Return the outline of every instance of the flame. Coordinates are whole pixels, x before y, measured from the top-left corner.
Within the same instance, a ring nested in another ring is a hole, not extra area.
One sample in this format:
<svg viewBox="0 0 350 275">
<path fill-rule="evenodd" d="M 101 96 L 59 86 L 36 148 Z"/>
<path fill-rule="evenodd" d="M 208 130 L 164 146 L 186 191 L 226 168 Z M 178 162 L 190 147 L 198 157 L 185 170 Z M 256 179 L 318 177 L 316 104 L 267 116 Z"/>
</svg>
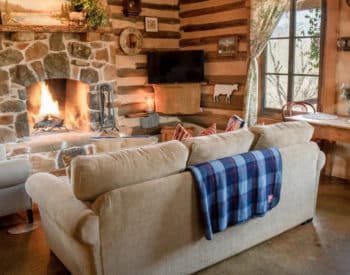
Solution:
<svg viewBox="0 0 350 275">
<path fill-rule="evenodd" d="M 39 115 L 42 116 L 50 114 L 53 115 L 58 115 L 60 114 L 59 110 L 59 106 L 58 102 L 53 100 L 52 96 L 49 91 L 47 84 L 44 82 L 40 82 L 41 92 L 41 104 L 39 112 Z"/>
</svg>

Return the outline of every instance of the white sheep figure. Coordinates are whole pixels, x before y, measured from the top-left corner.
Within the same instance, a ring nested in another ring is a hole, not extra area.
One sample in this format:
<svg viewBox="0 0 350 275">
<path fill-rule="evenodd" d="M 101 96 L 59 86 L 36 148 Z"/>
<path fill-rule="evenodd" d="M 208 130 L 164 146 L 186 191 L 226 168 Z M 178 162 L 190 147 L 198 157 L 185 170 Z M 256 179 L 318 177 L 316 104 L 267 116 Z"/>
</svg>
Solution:
<svg viewBox="0 0 350 275">
<path fill-rule="evenodd" d="M 219 100 L 219 96 L 222 95 L 226 95 L 226 97 L 225 101 L 228 103 L 232 102 L 231 101 L 231 96 L 234 91 L 238 91 L 239 87 L 239 84 L 227 85 L 229 84 L 216 84 L 214 87 L 214 91 L 213 100 L 214 102 L 218 102 Z"/>
</svg>

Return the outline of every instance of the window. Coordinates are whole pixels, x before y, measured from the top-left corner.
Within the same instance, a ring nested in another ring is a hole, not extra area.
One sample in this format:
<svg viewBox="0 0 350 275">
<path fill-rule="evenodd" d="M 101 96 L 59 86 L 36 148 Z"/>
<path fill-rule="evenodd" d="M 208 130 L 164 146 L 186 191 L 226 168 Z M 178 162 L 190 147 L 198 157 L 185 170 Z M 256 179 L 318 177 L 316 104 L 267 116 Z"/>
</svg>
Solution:
<svg viewBox="0 0 350 275">
<path fill-rule="evenodd" d="M 316 106 L 319 92 L 320 74 L 321 38 L 322 22 L 324 1 L 320 0 L 291 0 L 290 9 L 284 13 L 280 20 L 267 44 L 263 57 L 262 68 L 262 88 L 263 94 L 262 107 L 262 111 L 280 111 L 281 107 L 288 101 L 306 101 Z"/>
</svg>

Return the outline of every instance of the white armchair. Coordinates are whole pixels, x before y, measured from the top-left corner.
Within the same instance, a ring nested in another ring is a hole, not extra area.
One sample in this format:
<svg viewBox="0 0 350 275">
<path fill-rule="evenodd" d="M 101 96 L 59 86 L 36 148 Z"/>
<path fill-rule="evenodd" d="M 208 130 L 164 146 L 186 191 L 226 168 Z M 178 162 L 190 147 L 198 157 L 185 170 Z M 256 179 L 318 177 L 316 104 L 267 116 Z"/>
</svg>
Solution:
<svg viewBox="0 0 350 275">
<path fill-rule="evenodd" d="M 25 189 L 25 183 L 27 179 L 31 173 L 31 165 L 29 160 L 23 159 L 6 160 L 6 152 L 4 146 L 0 144 L 0 216 L 3 216 L 15 213 L 23 210 L 27 210 L 28 222 L 33 224 L 32 203 L 31 199 Z"/>
</svg>

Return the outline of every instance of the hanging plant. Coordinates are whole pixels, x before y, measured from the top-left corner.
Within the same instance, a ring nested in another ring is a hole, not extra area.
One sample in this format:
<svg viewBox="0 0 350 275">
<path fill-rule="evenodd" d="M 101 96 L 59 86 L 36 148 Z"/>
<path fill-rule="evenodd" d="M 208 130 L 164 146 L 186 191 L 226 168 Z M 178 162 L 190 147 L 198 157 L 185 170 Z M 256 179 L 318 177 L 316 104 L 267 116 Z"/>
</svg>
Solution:
<svg viewBox="0 0 350 275">
<path fill-rule="evenodd" d="M 105 10 L 103 6 L 100 1 L 101 0 L 71 0 L 71 6 L 73 11 L 82 12 L 86 13 L 86 20 L 87 26 L 93 29 L 95 29 L 101 26 L 103 26 L 107 24 L 107 15 Z"/>
</svg>

